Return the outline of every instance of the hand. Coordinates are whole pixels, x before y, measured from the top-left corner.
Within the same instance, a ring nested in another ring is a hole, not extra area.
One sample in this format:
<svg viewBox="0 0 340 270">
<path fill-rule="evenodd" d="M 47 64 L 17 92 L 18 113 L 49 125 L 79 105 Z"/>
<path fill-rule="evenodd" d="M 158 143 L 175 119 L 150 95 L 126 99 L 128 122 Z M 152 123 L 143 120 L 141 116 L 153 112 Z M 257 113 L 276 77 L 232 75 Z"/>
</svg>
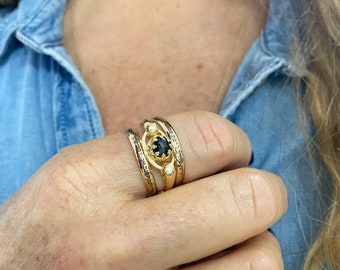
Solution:
<svg viewBox="0 0 340 270">
<path fill-rule="evenodd" d="M 251 146 L 246 136 L 237 126 L 214 114 L 200 111 L 175 115 L 167 118 L 175 129 L 181 142 L 186 162 L 186 176 L 184 185 L 146 199 L 146 191 L 130 144 L 125 134 L 118 134 L 67 148 L 48 161 L 11 199 L 0 206 L 0 269 L 166 269 L 178 266 L 194 269 L 283 269 L 279 245 L 272 235 L 265 231 L 285 213 L 287 205 L 286 193 L 281 181 L 278 177 L 270 173 L 246 167 L 251 155 Z"/>
</svg>

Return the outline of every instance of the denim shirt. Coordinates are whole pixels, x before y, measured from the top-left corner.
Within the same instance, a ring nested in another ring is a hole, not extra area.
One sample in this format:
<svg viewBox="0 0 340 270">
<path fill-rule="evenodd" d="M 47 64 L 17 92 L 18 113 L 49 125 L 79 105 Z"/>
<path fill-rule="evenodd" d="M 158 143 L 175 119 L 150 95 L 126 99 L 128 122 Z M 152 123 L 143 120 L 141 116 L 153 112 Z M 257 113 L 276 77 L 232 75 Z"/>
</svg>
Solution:
<svg viewBox="0 0 340 270">
<path fill-rule="evenodd" d="M 19 6 L 14 9 L 0 8 L 0 188 L 0 204 L 20 188 L 39 167 L 64 147 L 95 139 L 104 136 L 102 121 L 95 100 L 77 68 L 64 49 L 62 42 L 62 23 L 66 0 L 21 0 Z M 281 244 L 286 269 L 300 270 L 306 251 L 317 233 L 321 213 L 325 210 L 318 201 L 318 196 L 306 148 L 305 136 L 299 122 L 296 99 L 296 92 L 292 83 L 292 77 L 300 77 L 289 56 L 289 46 L 297 13 L 293 0 L 271 0 L 267 22 L 261 34 L 248 51 L 235 75 L 224 99 L 219 113 L 237 124 L 249 135 L 253 149 L 253 159 L 250 166 L 273 172 L 282 178 L 288 191 L 289 199 L 289 208 L 284 217 L 271 228 Z"/>
</svg>

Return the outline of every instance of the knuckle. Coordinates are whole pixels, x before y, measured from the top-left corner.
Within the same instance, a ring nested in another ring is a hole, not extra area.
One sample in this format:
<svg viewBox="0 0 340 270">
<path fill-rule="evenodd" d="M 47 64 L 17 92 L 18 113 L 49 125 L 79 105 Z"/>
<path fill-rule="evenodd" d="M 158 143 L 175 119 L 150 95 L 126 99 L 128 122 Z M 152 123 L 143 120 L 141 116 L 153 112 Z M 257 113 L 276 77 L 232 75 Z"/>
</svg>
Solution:
<svg viewBox="0 0 340 270">
<path fill-rule="evenodd" d="M 279 262 L 271 252 L 267 250 L 263 249 L 260 249 L 256 251 L 250 259 L 249 264 L 249 270 L 278 270 L 282 269 Z"/>
<path fill-rule="evenodd" d="M 55 196 L 65 197 L 66 194 L 71 199 L 76 199 L 83 202 L 87 198 L 92 198 L 91 191 L 97 187 L 96 181 L 98 172 L 91 163 L 91 154 L 87 151 L 86 147 L 78 146 L 70 146 L 63 149 L 49 161 L 45 169 L 45 173 L 49 180 L 51 189 L 54 190 Z"/>
<path fill-rule="evenodd" d="M 69 146 L 62 149 L 56 156 L 55 163 L 60 165 L 61 167 L 74 168 L 80 168 L 84 169 L 84 167 L 88 170 L 94 170 L 98 172 L 105 173 L 120 168 L 126 161 L 126 157 L 129 149 L 131 148 L 126 148 L 126 145 L 121 143 L 122 139 L 123 138 L 115 136 L 112 136 L 101 139 L 87 142 L 76 145 Z"/>
<path fill-rule="evenodd" d="M 270 225 L 283 215 L 287 206 L 287 194 L 282 182 L 280 178 L 274 174 L 267 172 L 259 170 L 254 170 L 257 172 L 249 176 L 254 192 L 254 196 L 258 197 L 258 206 L 261 207 L 261 214 L 265 220 L 269 221 L 269 225 Z M 261 216 L 258 217 L 261 218 Z"/>
<path fill-rule="evenodd" d="M 247 166 L 251 158 L 251 144 L 246 134 L 238 127 L 229 121 L 222 117 L 213 113 L 204 111 L 194 111 L 190 116 L 189 122 L 193 124 L 193 128 L 195 131 L 196 136 L 191 136 L 190 143 L 194 152 L 200 153 L 202 150 L 212 157 L 217 159 L 222 163 L 230 167 L 235 167 Z M 189 130 L 190 134 L 192 134 L 193 130 Z"/>
<path fill-rule="evenodd" d="M 247 168 L 238 170 L 241 174 L 239 179 L 239 177 L 230 182 L 230 189 L 239 213 L 243 217 L 251 218 L 260 226 L 266 227 L 270 225 L 283 214 L 282 207 L 286 204 L 282 199 L 283 196 L 281 190 L 277 188 L 275 184 L 274 184 L 276 176 L 256 169 Z"/>
<path fill-rule="evenodd" d="M 236 148 L 236 144 L 235 139 L 226 121 L 222 118 L 210 112 L 201 111 L 197 111 L 192 115 L 194 127 L 198 136 L 195 136 L 195 139 L 199 140 L 192 145 L 198 145 L 201 147 L 203 146 L 206 152 L 217 158 L 227 161 L 228 155 L 225 154 L 228 152 L 232 152 Z"/>
<path fill-rule="evenodd" d="M 71 145 L 73 146 L 68 146 L 60 150 L 57 154 L 53 159 L 54 164 L 58 167 L 63 168 L 76 166 L 76 164 L 80 164 L 86 160 L 89 156 L 89 152 L 84 151 L 83 147 L 79 145 Z"/>
<path fill-rule="evenodd" d="M 273 222 L 278 218 L 279 214 L 279 209 L 281 206 L 281 202 L 276 198 L 280 197 L 277 190 L 272 186 L 272 178 L 276 177 L 273 175 L 268 176 L 268 174 L 258 170 L 251 170 L 251 173 L 249 173 L 248 181 L 250 188 L 251 193 L 253 210 L 254 216 L 257 221 L 269 224 Z"/>
<path fill-rule="evenodd" d="M 79 161 L 83 161 L 87 159 L 92 156 L 95 152 L 93 148 L 94 147 L 91 147 L 92 142 L 86 142 L 88 143 L 84 143 L 75 145 L 71 145 L 64 148 L 59 151 L 57 155 L 60 159 L 68 163 L 76 163 Z"/>
</svg>

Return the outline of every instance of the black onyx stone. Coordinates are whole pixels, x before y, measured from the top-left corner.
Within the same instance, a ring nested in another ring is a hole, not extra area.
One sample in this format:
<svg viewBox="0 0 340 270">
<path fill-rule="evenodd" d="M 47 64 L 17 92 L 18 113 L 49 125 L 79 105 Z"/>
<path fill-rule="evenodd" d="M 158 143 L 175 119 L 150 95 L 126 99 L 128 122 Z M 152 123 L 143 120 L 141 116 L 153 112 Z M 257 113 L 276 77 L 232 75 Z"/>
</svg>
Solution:
<svg viewBox="0 0 340 270">
<path fill-rule="evenodd" d="M 155 141 L 153 143 L 154 147 L 153 151 L 156 155 L 157 152 L 157 157 L 161 158 L 163 155 L 168 156 L 168 153 L 171 148 L 167 139 L 164 137 L 157 136 Z"/>
</svg>

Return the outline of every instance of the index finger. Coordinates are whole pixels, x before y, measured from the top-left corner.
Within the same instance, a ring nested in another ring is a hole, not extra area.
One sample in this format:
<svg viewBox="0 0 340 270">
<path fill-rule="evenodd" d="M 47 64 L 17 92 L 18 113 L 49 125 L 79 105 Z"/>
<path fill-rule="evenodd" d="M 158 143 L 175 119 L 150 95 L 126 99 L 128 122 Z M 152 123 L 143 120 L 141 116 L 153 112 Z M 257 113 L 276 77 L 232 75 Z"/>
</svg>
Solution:
<svg viewBox="0 0 340 270">
<path fill-rule="evenodd" d="M 185 157 L 186 165 L 186 173 L 185 182 L 189 182 L 215 173 L 225 168 L 238 168 L 247 166 L 251 157 L 251 144 L 246 134 L 237 126 L 228 120 L 216 114 L 203 111 L 194 111 L 196 112 L 183 113 L 168 117 L 168 121 L 173 125 L 180 139 Z"/>
<path fill-rule="evenodd" d="M 231 122 L 214 113 L 202 111 L 195 111 L 193 112 L 187 112 L 167 117 L 167 119 L 171 124 L 175 130 L 180 141 L 184 155 L 186 171 L 184 181 L 186 183 L 214 174 L 226 168 L 240 168 L 248 165 L 251 155 L 251 147 L 250 142 L 247 136 L 241 129 Z M 138 181 L 141 177 L 137 162 L 132 153 L 131 145 L 127 144 L 126 150 L 121 152 L 120 158 L 124 157 L 126 163 L 120 168 L 125 168 L 126 172 L 129 177 L 125 177 L 123 185 L 130 185 L 129 190 L 130 194 L 134 189 L 137 194 L 145 194 L 145 188 L 142 180 Z M 162 180 L 157 181 L 157 187 L 162 186 Z M 127 140 L 125 138 L 125 145 Z"/>
<path fill-rule="evenodd" d="M 185 174 L 184 183 L 186 183 L 214 174 L 225 168 L 237 168 L 247 166 L 251 156 L 251 146 L 248 138 L 244 132 L 238 127 L 229 121 L 216 114 L 203 111 L 196 111 L 177 114 L 167 117 L 177 134 L 184 154 L 185 164 Z M 114 135 L 79 145 L 74 149 L 71 147 L 62 151 L 62 155 L 63 159 L 67 159 L 69 163 L 82 164 L 82 174 L 93 173 L 93 165 L 95 160 L 96 174 L 100 167 L 101 178 L 110 179 L 110 181 L 100 181 L 92 175 L 86 177 L 93 180 L 94 184 L 99 186 L 103 190 L 103 184 L 107 184 L 105 187 L 113 193 L 119 192 L 129 200 L 146 197 L 146 188 L 140 171 L 139 166 L 128 138 L 125 133 L 119 133 Z M 92 170 L 84 170 L 84 165 L 88 164 Z M 153 172 L 157 172 L 156 168 L 151 168 Z M 162 179 L 159 179 L 158 183 L 162 184 Z M 163 190 L 160 186 L 159 190 Z"/>
</svg>

